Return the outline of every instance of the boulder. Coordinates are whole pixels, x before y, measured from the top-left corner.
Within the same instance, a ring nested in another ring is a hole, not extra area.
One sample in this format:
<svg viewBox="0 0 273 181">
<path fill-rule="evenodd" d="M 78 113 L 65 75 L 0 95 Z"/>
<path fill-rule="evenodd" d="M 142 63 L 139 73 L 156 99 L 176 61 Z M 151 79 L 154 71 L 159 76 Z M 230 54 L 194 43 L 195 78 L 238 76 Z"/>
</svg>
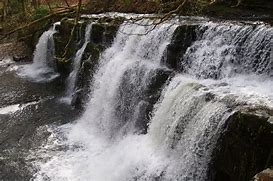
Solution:
<svg viewBox="0 0 273 181">
<path fill-rule="evenodd" d="M 212 171 L 210 180 L 219 181 L 236 181 L 249 180 L 257 173 L 273 165 L 273 125 L 270 121 L 272 113 L 273 112 L 264 108 L 257 108 L 255 109 L 241 110 L 237 111 L 232 115 L 228 119 L 225 126 L 225 132 L 220 138 L 217 145 L 212 163 Z"/>
</svg>

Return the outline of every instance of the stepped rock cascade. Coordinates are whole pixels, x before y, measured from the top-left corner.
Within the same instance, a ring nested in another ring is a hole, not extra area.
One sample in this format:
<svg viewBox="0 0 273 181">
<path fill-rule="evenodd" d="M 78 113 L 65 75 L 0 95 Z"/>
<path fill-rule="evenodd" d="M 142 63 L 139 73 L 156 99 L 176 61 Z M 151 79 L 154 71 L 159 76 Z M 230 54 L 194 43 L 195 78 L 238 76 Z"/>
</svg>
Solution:
<svg viewBox="0 0 273 181">
<path fill-rule="evenodd" d="M 61 100 L 63 100 L 68 103 L 71 104 L 71 102 L 73 98 L 74 93 L 77 91 L 75 85 L 76 85 L 76 81 L 80 70 L 81 65 L 82 57 L 87 46 L 90 41 L 90 39 L 92 28 L 92 23 L 88 25 L 87 26 L 85 30 L 85 36 L 83 45 L 80 48 L 76 53 L 76 54 L 73 60 L 72 70 L 67 80 L 66 96 Z"/>
<path fill-rule="evenodd" d="M 196 35 L 191 44 L 187 43 L 188 47 L 181 58 L 180 67 L 183 71 L 167 68 L 166 52 L 174 37 L 175 31 L 180 25 L 170 22 L 166 22 L 156 26 L 149 26 L 150 20 L 144 19 L 134 24 L 125 22 L 121 25 L 111 46 L 104 51 L 100 56 L 96 72 L 92 77 L 90 97 L 83 114 L 76 122 L 54 127 L 50 130 L 51 134 L 46 144 L 32 154 L 37 154 L 42 158 L 34 163 L 40 170 L 34 175 L 34 180 L 83 180 L 106 181 L 145 181 L 156 180 L 169 181 L 208 180 L 211 174 L 210 166 L 217 143 L 227 124 L 234 114 L 242 109 L 262 107 L 273 111 L 273 102 L 272 61 L 270 56 L 272 36 L 272 28 L 265 25 L 251 25 L 204 22 L 194 26 Z M 83 45 L 76 57 L 81 57 L 85 45 Z M 84 42 L 88 42 L 89 38 L 86 34 Z M 73 70 L 80 70 L 76 64 Z M 87 26 L 86 32 L 90 31 L 91 27 Z M 74 82 L 72 89 L 76 90 Z M 188 30 L 188 34 L 195 33 Z"/>
<path fill-rule="evenodd" d="M 241 25 L 210 23 L 212 22 L 203 25 L 197 30 L 198 38 L 188 49 L 183 58 L 182 65 L 185 72 L 201 78 L 221 78 L 231 76 L 237 73 L 251 73 L 272 75 L 273 66 L 272 57 L 270 60 L 271 49 L 270 45 L 273 38 L 273 28 L 265 25 Z"/>
<path fill-rule="evenodd" d="M 160 62 L 164 50 L 171 38 L 171 35 L 175 28 L 168 25 L 163 25 L 152 31 L 145 36 L 131 35 L 129 34 L 143 34 L 150 30 L 151 27 L 140 26 L 127 24 L 121 26 L 118 34 L 111 47 L 104 52 L 101 58 L 101 64 L 99 69 L 94 78 L 93 91 L 91 95 L 91 99 L 90 104 L 87 105 L 87 110 L 92 110 L 86 112 L 82 119 L 86 119 L 83 124 L 90 124 L 102 131 L 106 136 L 111 137 L 121 131 L 127 131 L 132 125 L 127 124 L 134 124 L 134 121 L 128 121 L 129 118 L 127 112 L 136 110 L 130 114 L 136 119 L 137 115 L 137 107 L 141 106 L 142 102 L 141 98 L 145 93 L 145 87 L 148 87 L 156 73 L 161 69 Z M 124 87 L 123 82 L 131 87 L 131 91 L 127 91 L 128 87 Z M 117 112 L 125 117 L 119 118 L 116 116 Z M 126 102 L 121 101 L 130 97 L 130 101 Z M 139 88 L 140 84 L 144 89 Z"/>
<path fill-rule="evenodd" d="M 153 118 L 151 122 L 149 133 L 152 139 L 157 145 L 159 150 L 162 149 L 163 151 L 170 159 L 165 172 L 165 175 L 162 176 L 163 180 L 202 180 L 206 177 L 208 166 L 212 152 L 226 119 L 227 119 L 231 112 L 227 105 L 216 100 L 213 95 L 205 91 L 205 87 L 197 83 L 189 83 L 178 76 L 173 79 L 162 98 L 162 101 L 156 110 Z"/>
<path fill-rule="evenodd" d="M 60 75 L 56 72 L 55 52 L 55 48 L 53 36 L 56 32 L 55 27 L 60 24 L 57 22 L 47 31 L 42 34 L 36 46 L 33 57 L 33 63 L 29 65 L 26 65 L 22 66 L 18 73 L 18 75 L 26 78 L 32 81 L 37 82 L 43 82 L 50 81 L 54 79 Z"/>
</svg>

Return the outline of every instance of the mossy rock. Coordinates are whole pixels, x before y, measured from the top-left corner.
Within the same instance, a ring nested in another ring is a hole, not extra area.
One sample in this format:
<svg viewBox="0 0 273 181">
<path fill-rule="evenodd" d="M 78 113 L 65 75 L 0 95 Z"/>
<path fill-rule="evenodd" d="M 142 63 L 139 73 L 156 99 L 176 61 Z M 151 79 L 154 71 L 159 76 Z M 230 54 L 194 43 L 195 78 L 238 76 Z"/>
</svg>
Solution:
<svg viewBox="0 0 273 181">
<path fill-rule="evenodd" d="M 61 20 L 61 24 L 58 28 L 58 32 L 54 35 L 55 47 L 55 54 L 58 60 L 58 65 L 59 71 L 65 75 L 68 75 L 70 71 L 70 67 L 72 60 L 73 59 L 78 48 L 76 47 L 80 47 L 84 41 L 85 29 L 88 22 L 81 22 L 76 25 L 76 28 L 72 36 L 72 41 L 69 47 L 65 50 L 65 48 L 70 38 L 72 30 L 74 26 L 74 19 L 71 19 L 65 18 Z M 66 53 L 64 58 L 63 56 L 66 50 Z"/>
<path fill-rule="evenodd" d="M 79 91 L 74 95 L 72 103 L 73 106 L 79 109 L 82 109 L 88 99 L 88 94 L 86 93 L 90 92 L 90 83 L 97 67 L 99 59 L 101 53 L 104 49 L 104 47 L 102 47 L 93 43 L 88 43 L 82 58 L 81 67 L 79 74 L 76 81 L 76 86 Z"/>
<path fill-rule="evenodd" d="M 81 66 L 79 74 L 77 78 L 76 83 L 77 90 L 82 90 L 77 92 L 73 98 L 72 104 L 77 108 L 81 108 L 85 103 L 86 98 L 87 94 L 90 90 L 90 82 L 95 71 L 101 52 L 110 46 L 118 30 L 120 23 L 122 23 L 121 19 L 116 20 L 111 18 L 107 19 L 100 19 L 97 23 L 93 23 L 90 36 L 91 40 L 87 45 L 81 60 Z M 62 57 L 65 50 L 64 48 L 69 40 L 71 32 L 74 26 L 74 19 L 63 18 L 58 29 L 58 33 L 54 34 L 56 57 L 60 60 L 58 63 L 58 70 L 61 74 L 63 78 L 66 78 L 72 70 L 72 62 L 77 50 L 82 46 L 84 42 L 85 30 L 88 24 L 89 24 L 93 21 L 89 19 L 81 19 L 77 25 L 76 30 L 73 35 L 71 45 L 68 47 L 66 56 Z"/>
</svg>

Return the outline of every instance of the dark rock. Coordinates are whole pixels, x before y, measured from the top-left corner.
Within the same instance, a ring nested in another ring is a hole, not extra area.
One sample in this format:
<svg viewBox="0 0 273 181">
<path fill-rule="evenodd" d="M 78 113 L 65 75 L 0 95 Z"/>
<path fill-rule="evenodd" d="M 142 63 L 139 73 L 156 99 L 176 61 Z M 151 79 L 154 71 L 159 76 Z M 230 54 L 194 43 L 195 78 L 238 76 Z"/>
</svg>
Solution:
<svg viewBox="0 0 273 181">
<path fill-rule="evenodd" d="M 183 71 L 183 68 L 181 64 L 181 60 L 188 47 L 196 40 L 196 33 L 195 31 L 198 27 L 198 25 L 182 25 L 178 27 L 177 27 L 175 31 L 171 42 L 167 47 L 166 52 L 166 56 L 163 58 L 162 62 L 169 68 L 179 71 Z"/>
<path fill-rule="evenodd" d="M 95 23 L 92 25 L 91 36 L 91 41 L 87 46 L 83 55 L 81 65 L 80 71 L 76 81 L 76 90 L 77 90 L 73 98 L 72 104 L 75 108 L 82 109 L 88 99 L 88 92 L 90 92 L 90 84 L 93 76 L 91 76 L 95 73 L 96 67 L 98 63 L 101 52 L 111 45 L 114 38 L 121 22 L 119 19 L 117 20 L 110 18 L 111 19 L 107 19 L 104 21 L 100 20 L 101 23 Z M 111 23 L 105 23 L 105 21 L 109 22 Z"/>
<path fill-rule="evenodd" d="M 57 29 L 59 31 L 54 35 L 55 47 L 55 53 L 58 60 L 57 67 L 58 71 L 61 73 L 62 77 L 66 78 L 72 70 L 71 69 L 72 61 L 75 55 L 77 50 L 81 47 L 84 42 L 85 31 L 86 27 L 91 21 L 90 19 L 85 19 L 81 20 L 79 24 L 77 25 L 73 35 L 72 36 L 72 41 L 66 52 L 66 56 L 62 57 L 65 51 L 65 47 L 70 38 L 71 32 L 74 26 L 74 19 L 70 19 L 64 18 L 61 21 L 60 27 L 59 25 Z M 91 54 L 92 59 L 97 60 L 99 55 L 97 50 L 102 51 L 111 44 L 115 36 L 121 22 L 123 21 L 118 18 L 117 20 L 110 18 L 112 19 L 107 19 L 108 24 L 100 19 L 100 23 L 93 23 L 91 31 L 91 42 L 93 43 L 88 45 L 82 59 L 87 60 Z"/>
<path fill-rule="evenodd" d="M 32 59 L 28 56 L 15 56 L 17 55 L 13 56 L 13 60 L 16 62 L 26 62 L 31 60 Z"/>
<path fill-rule="evenodd" d="M 93 24 L 91 35 L 91 41 L 96 44 L 100 44 L 110 46 L 118 30 L 120 23 L 121 22 L 116 22 L 114 23 L 99 23 Z"/>
<path fill-rule="evenodd" d="M 73 97 L 72 104 L 75 107 L 79 109 L 83 108 L 83 107 L 88 99 L 88 92 L 90 92 L 90 83 L 92 79 L 92 76 L 95 72 L 96 66 L 98 63 L 99 57 L 101 52 L 103 51 L 104 47 L 99 46 L 89 42 L 86 48 L 82 59 L 81 66 L 76 82 L 76 88 L 77 90 Z"/>
<path fill-rule="evenodd" d="M 74 26 L 74 20 L 65 18 L 65 19 L 61 20 L 61 24 L 59 25 L 57 29 L 58 29 L 57 34 L 56 32 L 54 36 L 55 48 L 55 55 L 58 61 L 57 62 L 57 69 L 61 74 L 64 78 L 69 75 L 69 74 L 71 70 L 71 64 L 77 50 L 77 47 L 79 47 L 82 45 L 84 38 L 82 38 L 85 34 L 85 29 L 87 22 L 82 22 L 77 25 L 75 30 L 72 36 L 72 41 L 69 46 L 66 50 L 66 54 L 64 58 L 63 55 L 65 51 L 65 48 L 70 38 L 72 30 Z"/>
<path fill-rule="evenodd" d="M 218 181 L 236 181 L 249 180 L 257 173 L 268 167 L 273 165 L 273 125 L 268 121 L 270 117 L 266 111 L 262 111 L 258 110 L 254 111 L 253 110 L 247 111 L 238 111 L 232 115 L 230 117 L 227 121 L 227 124 L 225 129 L 225 133 L 221 136 L 217 146 L 212 164 L 213 171 L 211 180 Z"/>
<path fill-rule="evenodd" d="M 128 126 L 128 120 L 133 120 L 131 126 L 135 128 L 135 133 L 147 133 L 148 125 L 153 108 L 155 104 L 158 100 L 161 94 L 163 88 L 168 79 L 171 75 L 171 71 L 163 69 L 155 69 L 154 71 L 150 71 L 148 75 L 144 75 L 147 73 L 145 67 L 137 64 L 135 66 L 125 72 L 122 77 L 121 83 L 118 89 L 118 93 L 116 97 L 115 114 L 116 118 L 119 122 L 118 126 L 116 127 L 114 131 L 118 131 L 122 127 Z M 142 83 L 145 82 L 145 84 Z"/>
<path fill-rule="evenodd" d="M 169 80 L 168 79 L 172 77 L 172 73 L 173 72 L 162 69 L 158 69 L 153 77 L 149 83 L 146 94 L 145 102 L 143 102 L 142 108 L 139 109 L 143 111 L 143 112 L 139 118 L 137 119 L 136 123 L 136 127 L 140 130 L 142 130 L 142 133 L 146 133 L 148 128 L 148 124 L 150 120 L 150 115 L 152 112 L 154 108 L 154 106 L 159 99 L 163 88 L 165 83 Z"/>
<path fill-rule="evenodd" d="M 91 41 L 96 44 L 102 43 L 104 38 L 104 36 L 105 28 L 103 24 L 93 24 L 91 35 Z"/>
</svg>

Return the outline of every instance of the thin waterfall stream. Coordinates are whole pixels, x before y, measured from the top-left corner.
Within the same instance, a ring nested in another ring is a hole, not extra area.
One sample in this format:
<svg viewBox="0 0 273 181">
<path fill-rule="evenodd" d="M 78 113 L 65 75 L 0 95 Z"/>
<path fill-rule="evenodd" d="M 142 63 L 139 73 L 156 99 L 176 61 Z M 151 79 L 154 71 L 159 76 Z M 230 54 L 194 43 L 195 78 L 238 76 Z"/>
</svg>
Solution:
<svg viewBox="0 0 273 181">
<path fill-rule="evenodd" d="M 18 74 L 19 76 L 28 78 L 32 81 L 37 82 L 43 82 L 50 81 L 54 79 L 60 75 L 56 72 L 56 64 L 54 60 L 55 58 L 55 48 L 53 36 L 56 32 L 56 26 L 60 24 L 61 23 L 57 22 L 47 31 L 42 34 L 36 46 L 33 57 L 33 63 L 29 65 L 26 65 L 22 66 Z"/>
<path fill-rule="evenodd" d="M 86 47 L 90 41 L 90 39 L 92 28 L 92 23 L 88 25 L 87 26 L 85 32 L 84 42 L 83 44 L 78 51 L 77 51 L 73 61 L 72 70 L 68 77 L 67 82 L 66 94 L 64 98 L 62 98 L 62 101 L 64 101 L 70 104 L 71 104 L 73 97 L 74 93 L 78 91 L 76 89 L 75 91 L 76 82 L 80 69 L 82 57 L 86 48 Z"/>
</svg>

